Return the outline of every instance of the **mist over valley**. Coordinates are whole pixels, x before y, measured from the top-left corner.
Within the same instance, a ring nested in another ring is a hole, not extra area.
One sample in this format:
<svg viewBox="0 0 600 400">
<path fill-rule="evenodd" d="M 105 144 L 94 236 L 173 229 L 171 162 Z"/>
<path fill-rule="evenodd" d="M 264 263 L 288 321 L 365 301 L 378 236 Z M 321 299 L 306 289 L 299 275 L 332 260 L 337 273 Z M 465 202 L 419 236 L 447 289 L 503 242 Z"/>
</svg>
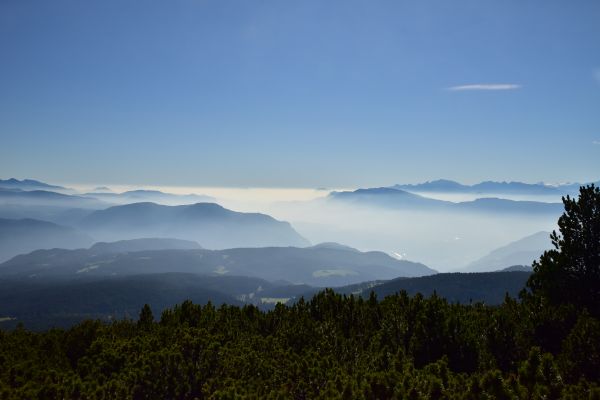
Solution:
<svg viewBox="0 0 600 400">
<path fill-rule="evenodd" d="M 108 185 L 92 188 L 49 184 L 37 181 L 8 179 L 0 182 L 0 281 L 4 318 L 0 325 L 13 328 L 20 320 L 39 330 L 51 326 L 67 326 L 90 317 L 106 320 L 130 316 L 146 302 L 159 311 L 187 299 L 218 304 L 252 304 L 268 311 L 278 303 L 291 304 L 331 286 L 341 293 L 368 297 L 371 290 L 382 297 L 400 290 L 427 295 L 437 292 L 452 301 L 499 303 L 507 292 L 515 297 L 531 272 L 530 265 L 545 250 L 551 248 L 549 236 L 561 211 L 560 203 L 543 201 L 550 191 L 555 198 L 569 193 L 570 187 L 546 189 L 547 186 L 497 183 L 493 193 L 478 193 L 474 200 L 455 201 L 441 198 L 439 184 L 407 185 L 350 190 L 197 188 L 163 188 L 114 190 Z M 455 184 L 445 193 L 450 197 L 458 191 L 473 193 L 472 187 Z M 430 197 L 423 187 L 435 190 L 436 197 Z M 539 202 L 530 198 L 540 195 Z"/>
</svg>

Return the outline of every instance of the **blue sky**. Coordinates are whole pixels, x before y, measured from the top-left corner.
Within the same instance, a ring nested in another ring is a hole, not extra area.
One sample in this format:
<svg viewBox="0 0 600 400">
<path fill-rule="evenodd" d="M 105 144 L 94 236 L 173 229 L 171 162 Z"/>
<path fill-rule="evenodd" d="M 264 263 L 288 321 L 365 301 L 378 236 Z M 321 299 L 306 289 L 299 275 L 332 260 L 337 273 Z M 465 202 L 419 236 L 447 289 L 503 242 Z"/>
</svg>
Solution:
<svg viewBox="0 0 600 400">
<path fill-rule="evenodd" d="M 373 186 L 447 178 L 469 183 L 481 180 L 584 181 L 600 179 L 600 1 L 585 1 L 350 1 L 123 1 L 38 1 L 4 0 L 0 2 L 0 177 L 36 178 L 52 182 L 257 187 L 338 187 Z"/>
</svg>

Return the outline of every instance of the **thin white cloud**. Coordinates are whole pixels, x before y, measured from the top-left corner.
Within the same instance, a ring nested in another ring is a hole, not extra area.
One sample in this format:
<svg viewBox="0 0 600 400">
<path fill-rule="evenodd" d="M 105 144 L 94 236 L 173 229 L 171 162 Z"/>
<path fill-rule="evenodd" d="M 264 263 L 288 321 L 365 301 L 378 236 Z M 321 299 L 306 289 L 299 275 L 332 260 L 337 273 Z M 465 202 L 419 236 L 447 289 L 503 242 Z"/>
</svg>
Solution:
<svg viewBox="0 0 600 400">
<path fill-rule="evenodd" d="M 494 84 L 472 84 L 466 85 L 454 86 L 447 88 L 447 90 L 454 91 L 473 91 L 475 90 L 482 91 L 513 90 L 520 89 L 522 86 L 518 84 L 500 83 Z"/>
<path fill-rule="evenodd" d="M 600 145 L 600 140 L 596 140 L 592 141 L 592 144 L 595 145 Z"/>
<path fill-rule="evenodd" d="M 598 83 L 600 83 L 600 68 L 598 68 L 593 71 L 593 76 Z"/>
</svg>

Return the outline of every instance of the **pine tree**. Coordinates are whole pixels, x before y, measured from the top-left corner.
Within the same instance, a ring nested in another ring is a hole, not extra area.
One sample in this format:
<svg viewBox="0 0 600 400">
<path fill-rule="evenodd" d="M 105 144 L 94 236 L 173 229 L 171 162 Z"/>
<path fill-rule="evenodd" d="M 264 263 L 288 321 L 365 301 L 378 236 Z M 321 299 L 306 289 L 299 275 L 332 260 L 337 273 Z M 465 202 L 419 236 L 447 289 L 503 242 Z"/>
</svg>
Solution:
<svg viewBox="0 0 600 400">
<path fill-rule="evenodd" d="M 154 317 L 151 309 L 149 305 L 145 304 L 141 310 L 138 322 L 138 326 L 145 329 L 151 327 L 154 321 Z"/>
<path fill-rule="evenodd" d="M 538 261 L 534 262 L 533 267 L 534 271 L 527 284 L 533 295 L 538 297 L 546 303 L 555 305 L 568 303 L 587 308 L 589 312 L 596 316 L 600 316 L 600 189 L 592 185 L 585 187 L 581 187 L 578 199 L 563 197 L 565 211 L 558 221 L 560 235 L 555 230 L 550 237 L 555 248 L 544 253 Z"/>
</svg>

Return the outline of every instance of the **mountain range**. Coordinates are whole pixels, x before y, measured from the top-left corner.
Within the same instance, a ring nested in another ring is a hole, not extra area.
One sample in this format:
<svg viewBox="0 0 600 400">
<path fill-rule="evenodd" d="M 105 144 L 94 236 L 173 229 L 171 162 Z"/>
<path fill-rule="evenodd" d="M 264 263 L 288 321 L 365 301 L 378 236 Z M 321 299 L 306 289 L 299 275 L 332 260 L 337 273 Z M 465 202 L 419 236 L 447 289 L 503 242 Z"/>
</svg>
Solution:
<svg viewBox="0 0 600 400">
<path fill-rule="evenodd" d="M 96 192 L 76 195 L 64 188 L 37 181 L 9 179 L 0 182 L 0 323 L 8 317 L 43 327 L 57 325 L 66 326 L 85 318 L 119 318 L 135 315 L 145 302 L 158 311 L 187 299 L 202 303 L 253 304 L 268 308 L 279 302 L 294 301 L 302 296 L 308 297 L 326 287 L 335 287 L 338 292 L 366 296 L 373 290 L 379 297 L 405 290 L 410 294 L 436 294 L 457 302 L 482 301 L 488 304 L 499 304 L 507 293 L 515 297 L 522 288 L 531 270 L 526 268 L 551 244 L 545 231 L 509 244 L 470 264 L 466 271 L 491 271 L 507 269 L 501 272 L 440 274 L 423 264 L 393 258 L 380 251 L 363 252 L 331 241 L 313 246 L 288 223 L 265 214 L 235 212 L 212 202 L 210 197 L 195 195 L 179 195 L 149 190 L 137 190 L 113 194 L 102 188 Z M 484 213 L 521 217 L 532 216 L 553 219 L 563 211 L 563 204 L 538 201 L 519 201 L 497 198 L 505 194 L 558 196 L 577 187 L 566 185 L 556 187 L 515 182 L 484 182 L 471 186 L 445 180 L 417 184 L 330 193 L 324 200 L 335 207 L 342 203 L 412 211 L 432 211 L 431 218 L 437 218 L 447 212 L 477 215 Z M 471 201 L 452 202 L 427 197 L 427 193 L 437 192 L 493 195 Z M 415 213 L 415 218 L 422 220 L 423 214 Z"/>
<path fill-rule="evenodd" d="M 86 208 L 90 209 L 108 207 L 110 204 L 94 198 L 65 194 L 47 190 L 24 190 L 16 188 L 0 188 L 0 205 L 40 206 L 51 207 L 49 206 L 68 208 Z"/>
<path fill-rule="evenodd" d="M 192 204 L 202 202 L 214 202 L 215 198 L 204 195 L 189 194 L 183 195 L 161 192 L 163 191 L 151 190 L 133 190 L 120 193 L 104 192 L 93 192 L 84 194 L 83 196 L 102 200 L 111 203 L 122 204 L 140 202 L 150 202 L 173 205 L 178 204 Z"/>
<path fill-rule="evenodd" d="M 95 245 L 88 249 L 67 250 L 63 249 L 39 250 L 16 257 L 0 265 L 0 279 L 19 279 L 43 281 L 60 280 L 96 280 L 100 278 L 156 273 L 182 272 L 216 276 L 245 276 L 283 282 L 287 284 L 307 284 L 315 286 L 338 286 L 370 280 L 427 275 L 437 272 L 422 264 L 395 259 L 382 252 L 360 252 L 356 250 L 326 246 L 300 248 L 290 247 L 237 248 L 222 250 L 192 249 L 181 249 L 181 247 L 193 247 L 194 243 L 160 239 L 155 239 L 149 248 L 148 241 L 153 239 L 143 239 L 141 243 L 135 240 L 110 244 Z M 164 249 L 169 247 L 177 247 L 180 249 Z M 138 251 L 145 248 L 151 249 Z"/>
<path fill-rule="evenodd" d="M 244 213 L 232 211 L 214 203 L 199 203 L 191 205 L 168 206 L 151 203 L 134 203 L 96 211 L 85 217 L 77 225 L 98 240 L 109 241 L 150 237 L 170 237 L 195 241 L 205 248 L 216 249 L 239 247 L 288 246 L 306 246 L 311 244 L 296 232 L 289 223 L 277 220 L 267 215 L 258 213 Z"/>
<path fill-rule="evenodd" d="M 465 185 L 452 180 L 441 179 L 417 184 L 395 184 L 392 188 L 419 193 L 463 193 L 487 195 L 529 195 L 540 196 L 545 195 L 554 196 L 573 195 L 577 193 L 580 186 L 588 184 L 574 183 L 551 185 L 540 183 L 533 184 L 520 182 L 506 182 L 486 181 L 471 185 Z M 598 185 L 600 181 L 594 183 Z"/>
<path fill-rule="evenodd" d="M 309 299 L 324 288 L 305 285 L 292 285 L 281 282 L 270 282 L 264 279 L 242 276 L 201 275 L 190 273 L 163 273 L 104 277 L 94 280 L 72 280 L 52 281 L 0 279 L 0 302 L 2 309 L 0 316 L 0 328 L 11 328 L 22 322 L 29 329 L 43 330 L 52 327 L 67 327 L 84 319 L 96 318 L 106 321 L 122 318 L 136 318 L 141 307 L 147 303 L 159 315 L 164 309 L 187 300 L 200 304 L 212 303 L 217 306 L 224 304 L 234 305 L 251 304 L 268 309 L 278 302 L 293 303 L 302 297 Z M 507 294 L 515 298 L 524 287 L 530 272 L 505 272 L 440 274 L 413 278 L 400 278 L 387 281 L 373 281 L 334 288 L 335 292 L 367 298 L 373 290 L 379 299 L 404 290 L 410 295 L 422 294 L 427 297 L 434 293 L 451 301 L 460 303 L 481 302 L 490 305 L 501 304 Z"/>
<path fill-rule="evenodd" d="M 198 243 L 174 239 L 149 238 L 106 243 L 97 243 L 86 249 L 60 249 L 38 250 L 12 258 L 0 265 L 0 327 L 10 327 L 22 321 L 31 329 L 46 329 L 52 326 L 68 326 L 87 318 L 118 318 L 135 316 L 143 304 L 148 303 L 157 311 L 189 299 L 197 303 L 234 304 L 250 303 L 269 308 L 277 302 L 285 302 L 316 291 L 323 287 L 338 286 L 367 281 L 433 274 L 437 272 L 421 264 L 395 259 L 382 252 L 361 252 L 355 249 L 334 243 L 326 243 L 306 248 L 282 247 L 242 248 L 222 250 L 201 249 Z"/>
<path fill-rule="evenodd" d="M 17 220 L 0 218 L 0 262 L 7 260 L 19 254 L 30 252 L 37 249 L 48 249 L 57 248 L 72 249 L 86 247 L 93 243 L 93 239 L 88 235 L 74 228 L 63 226 L 48 222 L 31 219 L 19 219 Z"/>
<path fill-rule="evenodd" d="M 37 188 L 65 188 L 36 181 L 9 179 L 1 181 L 6 187 L 0 186 L 0 218 L 16 220 L 26 219 L 44 221 L 86 232 L 94 240 L 109 241 L 150 237 L 172 237 L 197 241 L 207 248 L 221 248 L 267 246 L 305 246 L 311 244 L 293 229 L 289 223 L 276 220 L 266 214 L 233 212 L 213 203 L 199 203 L 198 200 L 211 200 L 209 196 L 189 195 L 179 195 L 150 190 L 137 190 L 120 193 L 100 193 L 81 195 L 65 194 Z M 72 244 L 56 239 L 44 243 L 42 235 L 52 235 L 48 229 L 41 229 L 41 225 L 29 224 L 30 234 L 40 226 L 36 239 L 23 246 L 14 246 L 14 242 L 0 243 L 0 257 L 4 259 L 19 254 L 9 248 L 28 251 L 35 249 L 36 243 L 40 243 L 40 248 L 47 248 L 47 243 L 52 243 L 60 247 L 69 248 L 78 247 L 82 243 L 89 245 L 89 241 L 74 240 Z M 139 202 L 140 199 L 150 199 L 165 203 L 195 203 L 180 207 L 155 204 L 148 202 Z M 113 202 L 129 204 L 115 206 Z M 22 188 L 36 188 L 31 191 Z"/>
<path fill-rule="evenodd" d="M 70 189 L 61 186 L 53 185 L 42 182 L 36 180 L 28 179 L 19 180 L 14 178 L 4 180 L 0 179 L 0 188 L 16 189 L 27 190 L 54 190 L 65 191 Z"/>
<path fill-rule="evenodd" d="M 520 201 L 498 198 L 482 198 L 471 201 L 459 202 L 452 202 L 430 198 L 403 190 L 394 188 L 381 187 L 381 188 L 360 189 L 352 191 L 331 192 L 327 198 L 330 201 L 341 201 L 347 204 L 382 207 L 391 209 L 459 212 L 472 212 L 530 214 L 540 214 L 559 215 L 563 209 L 563 205 L 559 203 L 552 203 L 532 201 Z"/>
</svg>

